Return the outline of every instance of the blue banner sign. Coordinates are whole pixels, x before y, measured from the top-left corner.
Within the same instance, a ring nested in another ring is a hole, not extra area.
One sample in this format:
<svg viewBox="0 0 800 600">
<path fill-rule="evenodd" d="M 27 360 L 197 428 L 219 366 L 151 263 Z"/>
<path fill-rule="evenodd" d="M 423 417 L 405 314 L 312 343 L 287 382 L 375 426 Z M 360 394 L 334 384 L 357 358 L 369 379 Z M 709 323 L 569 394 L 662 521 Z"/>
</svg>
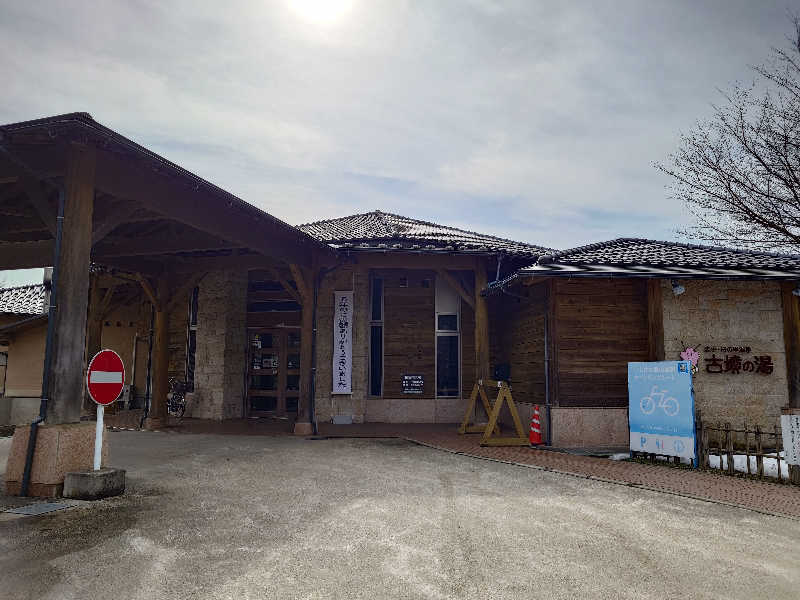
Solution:
<svg viewBox="0 0 800 600">
<path fill-rule="evenodd" d="M 695 459 L 695 414 L 692 387 L 691 364 L 687 361 L 666 361 L 662 362 L 628 362 L 630 450 L 632 451 Z"/>
</svg>

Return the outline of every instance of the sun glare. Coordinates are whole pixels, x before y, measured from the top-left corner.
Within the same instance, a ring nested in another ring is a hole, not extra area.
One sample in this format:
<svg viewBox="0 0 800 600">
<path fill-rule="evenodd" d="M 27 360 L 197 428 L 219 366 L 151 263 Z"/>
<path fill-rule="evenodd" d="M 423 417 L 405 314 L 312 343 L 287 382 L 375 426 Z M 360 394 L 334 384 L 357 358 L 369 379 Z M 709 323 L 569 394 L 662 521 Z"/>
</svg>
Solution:
<svg viewBox="0 0 800 600">
<path fill-rule="evenodd" d="M 335 24 L 349 12 L 353 4 L 353 0 L 289 0 L 289 4 L 292 9 L 298 16 L 307 21 L 320 25 L 330 26 Z"/>
</svg>

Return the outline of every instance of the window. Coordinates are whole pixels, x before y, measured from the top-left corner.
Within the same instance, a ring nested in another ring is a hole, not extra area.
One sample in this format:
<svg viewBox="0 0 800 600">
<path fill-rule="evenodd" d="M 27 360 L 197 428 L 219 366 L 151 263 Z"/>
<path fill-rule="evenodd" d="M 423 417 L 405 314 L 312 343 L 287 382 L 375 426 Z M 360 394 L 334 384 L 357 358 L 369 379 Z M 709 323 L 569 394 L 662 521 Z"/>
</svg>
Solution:
<svg viewBox="0 0 800 600">
<path fill-rule="evenodd" d="M 383 278 L 373 277 L 371 281 L 371 291 L 370 296 L 371 300 L 370 315 L 370 396 L 381 396 L 383 379 Z"/>
<path fill-rule="evenodd" d="M 435 290 L 436 330 L 436 396 L 441 397 L 460 397 L 460 296 L 443 280 L 437 277 Z"/>
<path fill-rule="evenodd" d="M 187 344 L 186 365 L 186 389 L 189 393 L 194 391 L 195 360 L 196 354 L 196 334 L 198 322 L 198 309 L 199 287 L 195 287 L 190 294 L 188 312 Z"/>
</svg>

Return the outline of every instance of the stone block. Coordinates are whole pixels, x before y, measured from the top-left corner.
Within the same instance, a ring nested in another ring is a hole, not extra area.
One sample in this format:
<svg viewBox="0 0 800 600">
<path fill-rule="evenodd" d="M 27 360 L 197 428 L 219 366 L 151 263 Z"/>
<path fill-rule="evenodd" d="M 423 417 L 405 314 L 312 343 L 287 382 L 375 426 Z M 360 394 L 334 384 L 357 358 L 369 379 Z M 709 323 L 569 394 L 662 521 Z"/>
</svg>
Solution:
<svg viewBox="0 0 800 600">
<path fill-rule="evenodd" d="M 96 471 L 69 472 L 65 474 L 63 497 L 86 500 L 92 500 L 121 495 L 125 489 L 125 470 L 109 468 L 103 468 Z"/>
<path fill-rule="evenodd" d="M 94 453 L 95 422 L 52 425 L 44 424 L 39 427 L 31 473 L 29 492 L 30 496 L 51 497 L 60 496 L 63 489 L 64 479 L 67 472 L 88 470 L 93 466 Z M 13 495 L 20 494 L 30 430 L 30 426 L 19 426 L 14 431 L 6 469 L 6 494 Z M 101 463 L 107 459 L 107 435 L 104 435 Z"/>
</svg>

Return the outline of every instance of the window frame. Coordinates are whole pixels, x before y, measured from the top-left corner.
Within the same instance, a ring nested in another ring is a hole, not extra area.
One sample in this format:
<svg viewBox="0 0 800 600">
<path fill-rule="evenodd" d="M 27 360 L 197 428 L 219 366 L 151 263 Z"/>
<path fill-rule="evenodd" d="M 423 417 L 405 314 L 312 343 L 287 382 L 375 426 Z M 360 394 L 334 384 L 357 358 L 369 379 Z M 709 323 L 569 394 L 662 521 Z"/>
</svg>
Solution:
<svg viewBox="0 0 800 600">
<path fill-rule="evenodd" d="M 368 322 L 369 334 L 368 338 L 369 342 L 368 365 L 368 396 L 374 398 L 383 398 L 385 377 L 385 278 L 376 273 L 370 273 L 369 280 L 369 303 Z M 372 335 L 373 327 L 380 327 L 381 362 L 380 369 L 380 394 L 373 394 L 373 340 Z M 374 315 L 373 310 L 374 306 L 375 282 L 376 280 L 380 281 L 380 319 L 373 319 Z"/>
<path fill-rule="evenodd" d="M 462 363 L 463 359 L 462 353 L 461 332 L 461 298 L 457 291 L 453 289 L 444 279 L 436 276 L 434 286 L 446 285 L 453 294 L 456 300 L 456 312 L 439 310 L 438 299 L 438 295 L 434 290 L 436 301 L 434 319 L 434 397 L 437 398 L 457 399 L 462 397 L 463 393 L 462 387 L 463 383 Z M 438 345 L 440 337 L 456 337 L 458 354 L 457 365 L 458 380 L 457 391 L 454 395 L 439 395 L 439 383 L 438 379 L 439 373 L 438 367 L 439 363 L 439 347 Z M 456 315 L 456 329 L 439 329 L 439 315 L 446 316 Z"/>
</svg>

